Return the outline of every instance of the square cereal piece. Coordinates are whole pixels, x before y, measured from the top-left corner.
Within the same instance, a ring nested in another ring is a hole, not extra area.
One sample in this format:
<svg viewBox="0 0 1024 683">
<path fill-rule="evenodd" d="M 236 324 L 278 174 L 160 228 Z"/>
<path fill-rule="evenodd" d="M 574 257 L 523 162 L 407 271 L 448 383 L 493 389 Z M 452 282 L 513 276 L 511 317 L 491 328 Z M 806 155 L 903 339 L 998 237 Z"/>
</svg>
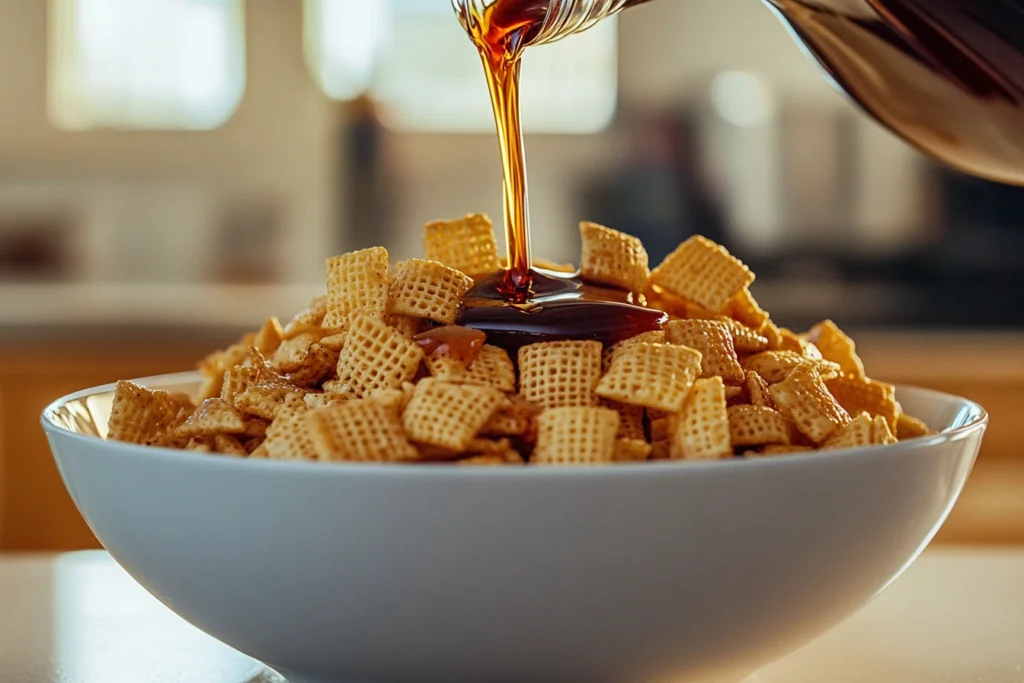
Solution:
<svg viewBox="0 0 1024 683">
<path fill-rule="evenodd" d="M 380 246 L 333 257 L 327 260 L 327 304 L 322 326 L 330 330 L 344 330 L 352 316 L 372 314 L 383 315 L 388 301 L 388 252 Z"/>
<path fill-rule="evenodd" d="M 220 398 L 229 404 L 234 405 L 236 397 L 243 393 L 248 389 L 258 384 L 260 379 L 260 370 L 256 368 L 243 366 L 236 366 L 226 371 L 220 393 Z"/>
<path fill-rule="evenodd" d="M 769 345 L 767 337 L 735 320 L 725 317 L 719 317 L 715 319 L 724 324 L 732 336 L 735 349 L 738 353 L 756 353 L 767 350 Z"/>
<path fill-rule="evenodd" d="M 527 400 L 545 409 L 564 407 L 592 407 L 597 405 L 596 389 L 601 377 L 602 344 L 596 341 L 559 341 L 538 343 L 521 347 L 518 354 L 520 379 L 520 394 Z"/>
<path fill-rule="evenodd" d="M 901 412 L 897 420 L 897 426 L 896 435 L 899 440 L 905 440 L 925 436 L 932 433 L 926 424 L 922 421 L 905 413 Z"/>
<path fill-rule="evenodd" d="M 745 390 L 743 386 L 731 385 L 725 385 L 725 396 L 729 405 L 738 404 L 742 404 L 746 402 Z"/>
<path fill-rule="evenodd" d="M 295 388 L 288 386 L 259 384 L 244 391 L 235 398 L 234 407 L 239 411 L 245 414 L 269 420 L 275 420 L 291 396 L 296 396 L 301 400 L 302 392 Z"/>
<path fill-rule="evenodd" d="M 725 311 L 726 315 L 747 327 L 754 330 L 760 330 L 769 320 L 769 314 L 760 307 L 750 292 L 749 288 L 742 288 L 730 301 Z"/>
<path fill-rule="evenodd" d="M 322 382 L 335 374 L 340 353 L 329 348 L 317 342 L 312 344 L 308 349 L 300 365 L 288 375 L 288 380 L 296 386 L 306 388 L 314 388 Z"/>
<path fill-rule="evenodd" d="M 470 384 L 490 387 L 506 393 L 514 393 L 516 389 L 516 378 L 515 369 L 509 354 L 504 349 L 490 345 L 485 345 L 481 350 L 476 359 L 469 365 L 464 380 L 465 384 Z"/>
<path fill-rule="evenodd" d="M 780 328 L 769 319 L 758 331 L 762 335 L 768 340 L 768 349 L 775 351 L 782 349 L 783 340 Z"/>
<path fill-rule="evenodd" d="M 877 445 L 888 445 L 897 443 L 897 439 L 890 428 L 888 422 L 884 416 L 880 415 L 876 415 L 872 421 L 872 442 Z"/>
<path fill-rule="evenodd" d="M 527 435 L 531 428 L 534 419 L 541 409 L 537 406 L 518 396 L 511 396 L 506 399 L 491 416 L 479 433 L 485 436 L 522 436 Z"/>
<path fill-rule="evenodd" d="M 724 382 L 731 384 L 739 384 L 744 381 L 745 373 L 739 362 L 731 334 L 725 324 L 719 321 L 705 320 L 677 320 L 668 322 L 665 331 L 667 343 L 683 346 L 700 352 L 701 356 L 702 377 L 721 376 Z"/>
<path fill-rule="evenodd" d="M 345 346 L 340 353 L 337 368 L 336 393 L 350 394 L 358 398 L 365 398 L 375 390 L 400 388 L 404 382 L 413 380 L 416 376 L 424 356 L 420 346 L 383 322 L 378 316 L 360 315 L 353 319 L 347 334 Z M 323 389 L 328 390 L 327 382 Z"/>
<path fill-rule="evenodd" d="M 178 435 L 187 438 L 198 436 L 213 436 L 219 434 L 243 434 L 246 430 L 246 423 L 241 413 L 229 403 L 219 398 L 212 398 L 204 401 L 188 419 L 176 429 Z"/>
<path fill-rule="evenodd" d="M 424 365 L 431 376 L 441 381 L 456 384 L 460 384 L 464 383 L 468 372 L 467 363 L 460 358 L 442 354 L 429 354 L 424 359 Z"/>
<path fill-rule="evenodd" d="M 676 420 L 672 430 L 671 457 L 678 460 L 710 460 L 726 458 L 733 456 L 724 386 L 720 376 L 696 380 L 679 416 Z"/>
<path fill-rule="evenodd" d="M 651 282 L 670 293 L 702 306 L 715 314 L 722 311 L 733 297 L 749 286 L 755 279 L 753 273 L 740 261 L 734 257 L 723 247 L 701 236 L 693 236 L 685 241 L 652 272 Z"/>
<path fill-rule="evenodd" d="M 750 404 L 754 406 L 763 407 L 774 409 L 774 403 L 770 396 L 768 383 L 756 372 L 747 370 L 745 378 L 745 383 L 744 387 Z"/>
<path fill-rule="evenodd" d="M 814 369 L 823 380 L 838 376 L 839 370 L 838 365 L 824 360 L 811 360 L 793 351 L 773 350 L 763 352 L 746 358 L 741 365 L 747 370 L 755 372 L 771 385 L 784 381 L 795 368 L 805 365 Z"/>
<path fill-rule="evenodd" d="M 213 448 L 215 453 L 237 457 L 246 457 L 248 452 L 242 442 L 235 436 L 227 434 L 218 434 L 213 437 Z"/>
<path fill-rule="evenodd" d="M 266 457 L 277 460 L 316 460 L 318 456 L 307 419 L 307 412 L 297 412 L 293 414 L 284 415 L 273 422 L 267 432 L 266 439 L 259 448 L 266 451 Z M 261 457 L 254 451 L 249 457 Z"/>
<path fill-rule="evenodd" d="M 620 428 L 617 436 L 620 438 L 645 440 L 644 419 L 644 407 L 632 405 L 606 399 L 600 399 L 600 406 L 615 410 L 620 415 Z"/>
<path fill-rule="evenodd" d="M 346 461 L 365 462 L 410 461 L 418 458 L 418 451 L 408 440 L 396 413 L 373 399 L 360 399 L 335 404 L 308 412 L 305 418 L 318 459 L 325 461 Z"/>
<path fill-rule="evenodd" d="M 284 331 L 278 319 L 273 316 L 267 319 L 256 334 L 252 345 L 264 355 L 269 355 L 274 353 L 283 340 Z"/>
<path fill-rule="evenodd" d="M 822 449 L 830 449 L 864 447 L 873 445 L 873 425 L 872 418 L 862 413 L 838 430 L 827 440 L 822 445 Z"/>
<path fill-rule="evenodd" d="M 670 412 L 679 412 L 694 381 L 701 371 L 701 354 L 697 351 L 681 346 L 641 343 L 624 349 L 613 362 L 608 372 L 599 383 L 596 393 L 601 397 L 622 403 Z"/>
<path fill-rule="evenodd" d="M 412 397 L 403 414 L 402 421 L 409 438 L 418 443 L 445 448 L 457 453 L 463 452 L 472 440 L 481 430 L 505 398 L 499 391 L 488 387 L 449 384 L 428 377 L 417 384 Z"/>
<path fill-rule="evenodd" d="M 652 450 L 652 446 L 645 439 L 623 438 L 619 437 L 616 441 L 615 448 L 613 455 L 613 461 L 618 462 L 640 462 L 645 461 L 650 457 Z"/>
<path fill-rule="evenodd" d="M 871 416 L 882 415 L 892 430 L 896 430 L 899 408 L 895 398 L 895 386 L 873 380 L 860 378 L 849 375 L 834 378 L 826 381 L 826 385 L 837 402 L 852 416 L 867 411 Z"/>
<path fill-rule="evenodd" d="M 664 330 L 655 330 L 653 331 L 644 332 L 616 343 L 604 350 L 602 360 L 602 366 L 603 372 L 607 372 L 616 356 L 625 349 L 631 346 L 642 343 L 647 343 L 662 344 L 666 343 Z"/>
<path fill-rule="evenodd" d="M 581 222 L 579 226 L 582 244 L 580 275 L 586 281 L 601 285 L 608 285 L 632 292 L 642 292 L 646 289 L 650 276 L 648 255 L 641 241 L 635 237 L 591 222 Z"/>
<path fill-rule="evenodd" d="M 865 378 L 865 371 L 863 363 L 856 352 L 856 346 L 853 340 L 848 336 L 831 320 L 825 320 L 814 326 L 807 335 L 808 340 L 814 343 L 824 358 L 840 365 L 841 373 L 859 378 Z"/>
<path fill-rule="evenodd" d="M 122 380 L 116 384 L 110 417 L 108 422 L 107 439 L 143 445 L 152 445 L 158 443 L 177 418 L 180 406 L 173 402 L 165 391 L 146 388 L 131 382 Z"/>
<path fill-rule="evenodd" d="M 594 465 L 613 462 L 616 445 L 616 437 L 619 427 L 619 416 L 614 410 L 597 407 L 562 407 L 545 410 L 538 418 L 538 430 L 537 441 L 531 460 L 531 464 L 546 465 Z"/>
<path fill-rule="evenodd" d="M 769 392 L 778 410 L 793 423 L 800 432 L 815 444 L 822 444 L 838 430 L 850 422 L 850 416 L 834 398 L 812 365 L 805 364 L 795 367 L 785 380 L 770 387 Z"/>
<path fill-rule="evenodd" d="M 320 338 L 318 343 L 323 346 L 333 351 L 340 352 L 344 345 L 346 337 L 345 332 L 333 334 Z"/>
<path fill-rule="evenodd" d="M 450 325 L 454 323 L 463 297 L 473 286 L 473 280 L 462 272 L 436 261 L 416 259 L 410 259 L 390 287 L 387 308 L 389 314 L 399 315 L 431 320 L 439 324 Z"/>
<path fill-rule="evenodd" d="M 730 433 L 730 439 L 734 447 L 764 446 L 771 444 L 789 444 L 791 440 L 790 433 L 790 424 L 781 414 L 769 408 L 749 405 L 741 405 L 728 408 L 728 414 Z"/>
<path fill-rule="evenodd" d="M 496 272 L 500 269 L 497 253 L 497 245 L 491 221 L 486 215 L 476 214 L 455 220 L 431 222 L 425 226 L 424 244 L 426 257 L 472 276 L 484 275 Z"/>
<path fill-rule="evenodd" d="M 427 328 L 429 324 L 426 319 L 407 315 L 395 314 L 385 316 L 384 322 L 401 333 L 405 336 L 411 339 L 424 332 Z"/>
</svg>

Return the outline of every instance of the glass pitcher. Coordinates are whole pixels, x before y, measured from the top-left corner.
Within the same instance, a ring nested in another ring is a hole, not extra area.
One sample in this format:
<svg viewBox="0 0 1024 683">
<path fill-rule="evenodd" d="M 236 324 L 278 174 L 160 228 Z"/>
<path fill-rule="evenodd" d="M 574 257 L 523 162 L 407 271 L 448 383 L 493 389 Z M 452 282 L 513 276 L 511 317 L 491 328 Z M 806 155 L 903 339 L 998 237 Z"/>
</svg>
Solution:
<svg viewBox="0 0 1024 683">
<path fill-rule="evenodd" d="M 882 124 L 920 150 L 967 173 L 1024 186 L 1024 2 L 1012 0 L 764 0 L 791 29 L 792 34 L 820 64 L 828 78 Z M 581 31 L 621 10 L 651 0 L 451 0 L 464 27 L 486 8 L 500 3 L 534 18 L 544 17 L 537 30 L 524 40 L 524 46 L 552 42 Z"/>
</svg>

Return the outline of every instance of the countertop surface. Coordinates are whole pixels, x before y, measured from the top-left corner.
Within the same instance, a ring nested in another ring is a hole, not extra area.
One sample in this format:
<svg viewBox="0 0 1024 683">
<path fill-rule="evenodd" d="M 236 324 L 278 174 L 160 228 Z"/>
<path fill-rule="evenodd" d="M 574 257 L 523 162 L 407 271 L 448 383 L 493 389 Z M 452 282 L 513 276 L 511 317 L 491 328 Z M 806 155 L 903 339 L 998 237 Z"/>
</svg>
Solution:
<svg viewBox="0 0 1024 683">
<path fill-rule="evenodd" d="M 88 552 L 49 556 L 0 557 L 0 680 L 9 683 L 286 683 L 284 678 L 196 630 L 155 601 L 103 552 Z M 881 597 L 833 631 L 781 661 L 751 676 L 745 683 L 1024 683 L 1024 549 L 931 549 Z"/>
</svg>

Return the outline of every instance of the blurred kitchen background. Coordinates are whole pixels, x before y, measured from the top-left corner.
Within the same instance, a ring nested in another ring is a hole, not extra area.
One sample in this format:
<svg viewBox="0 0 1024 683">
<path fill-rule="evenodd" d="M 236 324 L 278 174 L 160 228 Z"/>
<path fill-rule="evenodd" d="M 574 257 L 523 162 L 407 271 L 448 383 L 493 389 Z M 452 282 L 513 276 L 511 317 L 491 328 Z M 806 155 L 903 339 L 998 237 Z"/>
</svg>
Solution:
<svg viewBox="0 0 1024 683">
<path fill-rule="evenodd" d="M 322 288 L 324 256 L 382 242 L 397 259 L 419 253 L 423 222 L 480 211 L 501 220 L 500 171 L 486 91 L 476 56 L 445 0 L 5 0 L 0 3 L 0 509 L 0 549 L 28 550 L 93 546 L 95 542 L 64 492 L 37 424 L 45 402 L 84 386 L 183 368 L 272 312 L 286 317 Z M 988 443 L 968 491 L 940 539 L 951 541 L 1024 543 L 1024 190 L 973 179 L 932 164 L 860 114 L 829 86 L 768 10 L 755 0 L 665 0 L 629 11 L 579 37 L 529 53 L 524 72 L 524 104 L 536 253 L 562 262 L 578 260 L 577 220 L 593 219 L 643 237 L 655 261 L 695 231 L 724 242 L 759 274 L 754 295 L 783 323 L 799 330 L 827 316 L 858 334 L 870 370 L 878 377 L 963 393 L 987 405 L 994 417 Z"/>
</svg>

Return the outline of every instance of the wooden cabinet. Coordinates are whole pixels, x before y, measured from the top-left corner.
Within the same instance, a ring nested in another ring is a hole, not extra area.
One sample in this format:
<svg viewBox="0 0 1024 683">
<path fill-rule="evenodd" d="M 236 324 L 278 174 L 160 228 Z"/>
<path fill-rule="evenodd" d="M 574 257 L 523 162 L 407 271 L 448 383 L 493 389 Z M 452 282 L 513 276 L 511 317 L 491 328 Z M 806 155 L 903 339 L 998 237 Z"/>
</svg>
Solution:
<svg viewBox="0 0 1024 683">
<path fill-rule="evenodd" d="M 161 334 L 128 336 L 110 332 L 109 339 L 84 342 L 75 333 L 47 335 L 45 339 L 0 342 L 0 550 L 58 550 L 97 547 L 97 543 L 64 489 L 39 424 L 39 414 L 48 402 L 76 390 L 124 378 L 139 377 L 187 369 L 206 353 L 233 340 L 234 332 L 170 339 Z M 985 406 L 991 414 L 991 425 L 983 452 L 962 499 L 939 536 L 939 541 L 1024 543 L 1024 407 L 1024 338 L 1011 336 L 954 337 L 923 334 L 910 336 L 862 336 L 861 350 L 871 374 L 889 381 L 920 385 L 970 397 Z"/>
</svg>

